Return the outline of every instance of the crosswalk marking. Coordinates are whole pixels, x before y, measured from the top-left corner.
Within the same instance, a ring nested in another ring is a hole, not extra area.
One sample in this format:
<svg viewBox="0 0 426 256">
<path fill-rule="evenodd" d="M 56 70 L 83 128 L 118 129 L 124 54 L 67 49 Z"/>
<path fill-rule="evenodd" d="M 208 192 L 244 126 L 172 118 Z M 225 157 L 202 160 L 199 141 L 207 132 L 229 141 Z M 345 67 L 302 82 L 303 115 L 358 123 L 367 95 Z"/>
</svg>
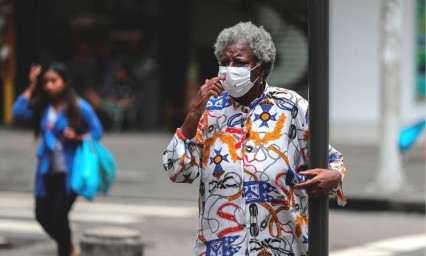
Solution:
<svg viewBox="0 0 426 256">
<path fill-rule="evenodd" d="M 150 216 L 173 218 L 192 217 L 196 218 L 197 212 L 196 207 L 175 206 L 146 204 L 135 204 L 109 203 L 104 201 L 91 203 L 84 200 L 78 200 L 75 204 L 70 216 L 72 224 L 85 223 L 122 224 L 143 223 L 145 218 Z M 34 201 L 31 194 L 0 192 L 0 234 L 5 233 L 36 235 L 43 235 L 44 233 L 39 224 L 35 221 L 34 214 Z M 358 246 L 336 251 L 331 251 L 329 256 L 387 256 L 398 255 L 426 248 L 426 234 L 414 235 L 394 238 L 377 241 Z"/>
<path fill-rule="evenodd" d="M 85 202 L 81 202 L 76 205 L 76 210 L 84 210 L 88 212 L 101 212 L 120 213 L 135 214 L 147 216 L 168 217 L 183 217 L 196 216 L 197 212 L 195 207 L 164 206 L 150 205 L 130 205 L 107 203 L 95 203 L 93 204 Z"/>
<path fill-rule="evenodd" d="M 420 250 L 426 248 L 426 233 L 414 235 L 392 238 L 369 243 L 359 246 L 341 250 L 330 253 L 330 256 L 357 256 L 361 255 L 366 256 L 383 256 L 404 255 L 409 252 Z"/>
<path fill-rule="evenodd" d="M 26 220 L 6 219 L 2 219 L 4 218 L 0 219 L 0 231 L 7 232 L 19 233 L 34 234 L 41 234 L 44 232 L 43 231 L 39 224 L 37 223 L 33 220 Z"/>
<path fill-rule="evenodd" d="M 73 207 L 76 211 L 101 214 L 112 214 L 114 215 L 119 214 L 162 217 L 185 217 L 196 216 L 198 211 L 196 207 L 174 206 L 158 205 L 136 204 L 107 203 L 103 202 L 88 202 L 84 200 L 78 200 Z M 32 210 L 34 207 L 33 196 L 14 193 L 0 193 L 0 210 L 5 209 L 15 209 Z"/>
<path fill-rule="evenodd" d="M 194 217 L 197 215 L 197 210 L 195 207 L 173 206 L 145 204 L 128 204 L 100 202 L 89 202 L 83 199 L 79 199 L 74 205 L 70 215 L 70 219 L 72 223 L 90 223 L 125 224 L 139 223 L 144 222 L 145 218 L 154 216 L 159 217 L 175 218 Z M 34 200 L 32 195 L 15 193 L 0 192 L 0 232 L 10 232 L 36 234 L 42 233 L 41 228 L 35 220 L 34 213 Z"/>
<path fill-rule="evenodd" d="M 111 203 L 91 203 L 80 200 L 73 206 L 75 210 L 81 211 L 92 212 L 101 212 L 104 214 L 117 214 L 124 213 L 127 215 L 131 214 L 136 215 L 152 216 L 173 217 L 182 217 L 195 216 L 197 212 L 196 211 L 195 207 L 168 206 L 148 205 L 135 205 Z M 0 216 L 2 211 L 10 211 L 10 208 L 28 211 L 33 209 L 33 201 L 30 199 L 11 199 L 0 198 Z"/>
<path fill-rule="evenodd" d="M 123 224 L 132 223 L 140 220 L 134 216 L 123 214 L 113 213 L 115 214 L 108 213 L 100 215 L 96 212 L 86 213 L 88 212 L 80 212 L 72 211 L 69 218 L 73 221 L 81 222 L 102 223 L 109 222 L 113 224 Z M 25 218 L 29 219 L 34 218 L 34 214 L 32 210 L 28 209 L 5 209 L 0 206 L 0 219 L 7 218 L 11 216 L 15 218 Z"/>
</svg>

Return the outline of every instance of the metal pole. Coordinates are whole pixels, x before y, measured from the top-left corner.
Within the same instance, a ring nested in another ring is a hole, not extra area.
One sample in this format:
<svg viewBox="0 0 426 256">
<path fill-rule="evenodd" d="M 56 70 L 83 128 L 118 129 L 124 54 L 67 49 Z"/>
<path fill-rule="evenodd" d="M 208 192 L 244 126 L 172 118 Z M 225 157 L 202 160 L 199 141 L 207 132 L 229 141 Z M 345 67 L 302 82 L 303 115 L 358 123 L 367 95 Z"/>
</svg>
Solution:
<svg viewBox="0 0 426 256">
<path fill-rule="evenodd" d="M 310 152 L 309 169 L 319 168 L 328 169 L 328 154 L 329 136 L 328 132 L 329 114 L 329 19 L 329 0 L 309 0 L 309 98 L 310 132 L 309 146 Z M 328 195 L 317 198 L 309 198 L 309 256 L 328 256 L 328 216 L 329 206 Z"/>
</svg>

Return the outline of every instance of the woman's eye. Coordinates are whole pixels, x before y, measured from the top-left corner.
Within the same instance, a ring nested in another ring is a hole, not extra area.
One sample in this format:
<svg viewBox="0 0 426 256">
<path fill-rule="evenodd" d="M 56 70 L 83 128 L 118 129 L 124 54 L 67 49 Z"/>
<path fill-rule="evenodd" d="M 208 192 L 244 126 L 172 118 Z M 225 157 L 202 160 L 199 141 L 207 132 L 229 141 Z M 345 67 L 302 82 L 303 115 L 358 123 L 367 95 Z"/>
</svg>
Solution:
<svg viewBox="0 0 426 256">
<path fill-rule="evenodd" d="M 248 63 L 241 61 L 235 61 L 235 66 L 241 67 L 249 65 L 248 64 Z"/>
</svg>

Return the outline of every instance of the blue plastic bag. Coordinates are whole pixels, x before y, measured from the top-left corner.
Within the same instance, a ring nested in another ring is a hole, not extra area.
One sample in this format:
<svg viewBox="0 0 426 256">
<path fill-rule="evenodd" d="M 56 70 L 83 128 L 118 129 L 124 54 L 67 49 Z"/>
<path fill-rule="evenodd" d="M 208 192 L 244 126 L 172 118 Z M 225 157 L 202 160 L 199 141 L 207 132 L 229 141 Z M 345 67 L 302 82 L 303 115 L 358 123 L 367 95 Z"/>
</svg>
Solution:
<svg viewBox="0 0 426 256">
<path fill-rule="evenodd" d="M 400 152 L 404 152 L 408 150 L 414 143 L 421 133 L 426 126 L 426 119 L 423 119 L 411 126 L 405 128 L 401 130 L 399 137 L 399 146 Z"/>
<path fill-rule="evenodd" d="M 116 177 L 116 164 L 115 160 L 113 156 L 107 148 L 103 146 L 100 142 L 96 140 L 92 140 L 92 144 L 94 148 L 98 158 L 99 162 L 99 169 L 100 183 L 98 191 L 107 194 L 111 186 L 114 182 Z"/>
<path fill-rule="evenodd" d="M 94 200 L 100 184 L 99 169 L 99 160 L 97 155 L 93 146 L 90 138 L 85 138 L 82 142 L 77 148 L 75 154 L 72 174 L 71 179 L 71 187 L 75 193 L 85 198 L 90 201 Z"/>
</svg>

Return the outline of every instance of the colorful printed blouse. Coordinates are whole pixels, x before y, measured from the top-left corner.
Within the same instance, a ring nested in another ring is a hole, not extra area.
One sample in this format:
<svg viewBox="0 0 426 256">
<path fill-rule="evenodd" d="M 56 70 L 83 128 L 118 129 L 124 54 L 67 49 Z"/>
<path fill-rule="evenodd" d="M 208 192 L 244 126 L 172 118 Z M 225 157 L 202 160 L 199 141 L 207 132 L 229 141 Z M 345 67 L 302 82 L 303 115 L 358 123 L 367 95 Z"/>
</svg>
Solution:
<svg viewBox="0 0 426 256">
<path fill-rule="evenodd" d="M 296 190 L 293 185 L 305 179 L 297 173 L 308 168 L 308 102 L 293 91 L 275 87 L 266 86 L 264 93 L 249 106 L 244 106 L 237 103 L 225 92 L 218 98 L 211 98 L 198 125 L 196 140 L 204 143 L 200 146 L 181 139 L 176 133 L 163 155 L 164 168 L 172 181 L 182 183 L 192 183 L 196 178 L 200 177 L 199 200 L 199 230 L 194 252 L 195 256 L 233 255 L 307 255 L 308 247 L 308 196 L 305 190 Z M 329 151 L 329 169 L 340 172 L 344 177 L 345 169 L 342 155 L 330 146 Z M 340 186 L 331 193 L 337 196 L 337 200 L 340 205 L 345 205 L 345 197 Z"/>
</svg>

